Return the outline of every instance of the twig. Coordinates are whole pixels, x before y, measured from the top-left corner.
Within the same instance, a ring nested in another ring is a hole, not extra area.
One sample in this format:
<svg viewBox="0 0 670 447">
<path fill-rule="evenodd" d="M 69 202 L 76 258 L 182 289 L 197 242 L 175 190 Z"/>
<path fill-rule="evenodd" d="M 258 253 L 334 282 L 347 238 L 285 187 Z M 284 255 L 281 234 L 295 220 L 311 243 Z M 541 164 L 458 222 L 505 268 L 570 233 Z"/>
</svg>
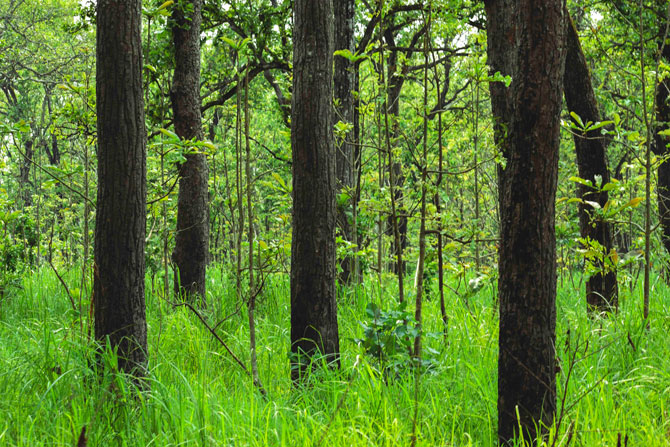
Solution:
<svg viewBox="0 0 670 447">
<path fill-rule="evenodd" d="M 239 358 L 233 352 L 218 334 L 210 326 L 201 314 L 190 303 L 184 302 L 178 303 L 170 303 L 175 307 L 186 307 L 194 313 L 205 327 L 212 335 L 224 348 L 234 360 L 253 381 L 253 383 L 263 396 L 267 396 L 267 392 L 258 381 L 254 380 L 249 370 Z"/>
</svg>

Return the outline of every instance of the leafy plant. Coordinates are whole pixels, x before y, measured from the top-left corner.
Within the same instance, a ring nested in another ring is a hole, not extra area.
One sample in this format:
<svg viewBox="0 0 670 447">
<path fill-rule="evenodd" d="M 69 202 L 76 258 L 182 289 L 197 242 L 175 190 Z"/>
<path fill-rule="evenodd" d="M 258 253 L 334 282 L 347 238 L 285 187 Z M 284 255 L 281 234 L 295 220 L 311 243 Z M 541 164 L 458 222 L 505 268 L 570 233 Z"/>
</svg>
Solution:
<svg viewBox="0 0 670 447">
<path fill-rule="evenodd" d="M 358 322 L 364 329 L 364 336 L 354 340 L 366 353 L 378 361 L 381 371 L 386 375 L 391 374 L 396 375 L 410 367 L 418 365 L 429 369 L 436 365 L 436 357 L 439 353 L 435 349 L 427 348 L 423 349 L 428 357 L 420 360 L 413 358 L 412 351 L 414 340 L 421 332 L 421 328 L 417 324 L 412 313 L 407 310 L 407 300 L 399 304 L 396 309 L 384 310 L 372 302 L 368 304 L 365 311 L 370 320 Z"/>
</svg>

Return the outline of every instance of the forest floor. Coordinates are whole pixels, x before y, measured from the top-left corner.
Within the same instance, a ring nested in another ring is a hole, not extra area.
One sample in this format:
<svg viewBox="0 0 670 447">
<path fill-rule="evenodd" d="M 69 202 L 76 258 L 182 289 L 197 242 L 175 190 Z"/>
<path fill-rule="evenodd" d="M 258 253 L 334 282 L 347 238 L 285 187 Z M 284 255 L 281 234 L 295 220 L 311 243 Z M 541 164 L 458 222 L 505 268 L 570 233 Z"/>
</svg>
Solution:
<svg viewBox="0 0 670 447">
<path fill-rule="evenodd" d="M 448 333 L 445 341 L 436 291 L 424 309 L 424 353 L 429 367 L 411 368 L 403 351 L 383 362 L 366 354 L 357 339 L 365 338 L 364 327 L 375 323 L 365 309 L 371 301 L 386 310 L 397 309 L 392 280 L 381 295 L 375 278 L 369 278 L 364 285 L 340 290 L 338 305 L 342 356 L 342 370 L 317 369 L 307 386 L 294 390 L 289 377 L 289 286 L 287 276 L 269 277 L 257 307 L 258 366 L 267 397 L 257 391 L 248 377 L 188 307 L 176 307 L 159 297 L 147 279 L 147 310 L 149 341 L 148 390 L 139 393 L 126 377 L 112 373 L 113 355 L 104 356 L 105 372 L 100 374 L 89 338 L 88 309 L 82 319 L 55 276 L 47 270 L 24 278 L 22 287 L 0 300 L 0 446 L 348 446 L 409 446 L 414 432 L 418 446 L 496 446 L 497 330 L 494 284 L 489 282 L 467 300 L 447 292 Z M 549 446 L 670 446 L 670 291 L 660 278 L 653 279 L 649 331 L 641 318 L 641 287 L 621 286 L 619 314 L 587 318 L 580 275 L 561 278 L 557 306 L 557 350 L 561 365 L 557 376 L 561 426 L 553 427 Z M 246 307 L 238 304 L 233 281 L 215 267 L 209 271 L 210 302 L 203 315 L 212 326 L 221 321 L 217 332 L 242 361 L 248 364 L 249 350 Z M 407 328 L 396 314 L 383 313 L 386 323 L 403 339 Z M 80 271 L 74 269 L 63 277 L 75 285 Z M 79 305 L 78 290 L 73 290 L 75 307 Z"/>
</svg>

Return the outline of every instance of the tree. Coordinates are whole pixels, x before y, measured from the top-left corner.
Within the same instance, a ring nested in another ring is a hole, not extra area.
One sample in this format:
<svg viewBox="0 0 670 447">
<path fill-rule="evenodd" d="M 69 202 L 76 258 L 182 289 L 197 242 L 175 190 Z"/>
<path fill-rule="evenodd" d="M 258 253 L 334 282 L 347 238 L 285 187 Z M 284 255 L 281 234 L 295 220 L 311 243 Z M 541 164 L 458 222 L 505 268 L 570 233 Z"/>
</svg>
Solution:
<svg viewBox="0 0 670 447">
<path fill-rule="evenodd" d="M 655 154 L 659 157 L 663 157 L 657 171 L 658 181 L 657 196 L 662 234 L 661 238 L 666 251 L 670 254 L 670 162 L 666 159 L 670 153 L 670 138 L 666 132 L 670 127 L 670 78 L 666 76 L 661 76 L 655 89 L 655 103 L 656 127 L 652 147 Z M 661 61 L 665 64 L 670 63 L 670 45 L 667 41 L 667 31 L 666 27 L 667 19 L 659 13 L 659 27 L 658 44 Z"/>
<path fill-rule="evenodd" d="M 294 7 L 292 124 L 291 135 L 293 178 L 293 220 L 291 258 L 291 309 L 292 377 L 296 382 L 308 370 L 310 358 L 319 353 L 339 366 L 339 343 L 335 281 L 335 158 L 332 127 L 333 31 L 333 12 L 332 1 L 297 0 Z"/>
<path fill-rule="evenodd" d="M 499 187 L 501 220 L 499 262 L 499 291 L 500 313 L 498 375 L 498 436 L 501 443 L 511 443 L 516 436 L 522 434 L 527 440 L 540 436 L 553 421 L 556 408 L 555 359 L 556 280 L 555 213 L 555 196 L 557 184 L 560 118 L 564 61 L 564 0 L 547 1 L 540 5 L 530 0 L 487 0 L 485 4 L 487 17 L 488 59 L 492 71 L 512 77 L 509 88 L 499 81 L 491 85 L 492 110 L 496 121 L 495 136 L 507 163 L 500 171 Z"/>
<path fill-rule="evenodd" d="M 574 137 L 578 171 L 580 178 L 592 182 L 593 188 L 583 184 L 578 184 L 578 193 L 582 201 L 579 206 L 579 222 L 580 232 L 583 239 L 597 242 L 602 248 L 602 256 L 607 257 L 613 246 L 610 224 L 595 216 L 596 209 L 589 202 L 596 202 L 602 209 L 608 201 L 608 191 L 601 188 L 611 181 L 606 156 L 607 138 L 601 135 L 601 129 L 586 130 L 581 135 L 575 130 Z M 589 122 L 600 123 L 601 118 L 591 80 L 591 76 L 580 43 L 576 27 L 568 15 L 566 42 L 567 46 L 565 72 L 563 83 L 565 92 L 565 97 L 568 109 L 578 115 L 583 124 Z M 606 311 L 616 307 L 618 303 L 618 290 L 616 273 L 612 271 L 602 271 L 589 277 L 586 286 L 586 301 L 589 310 Z M 597 261 L 598 269 L 604 269 L 606 264 L 602 261 Z"/>
<path fill-rule="evenodd" d="M 97 81 L 98 185 L 95 242 L 94 308 L 96 340 L 118 350 L 119 366 L 121 370 L 142 376 L 146 362 L 147 346 L 144 287 L 145 273 L 146 193 L 146 135 L 142 86 L 141 0 L 100 0 L 97 5 Z"/>
<path fill-rule="evenodd" d="M 179 187 L 177 221 L 177 227 L 173 257 L 176 268 L 175 283 L 175 293 L 185 297 L 198 295 L 203 301 L 206 296 L 206 268 L 209 256 L 208 169 L 206 154 L 198 149 L 192 149 L 185 155 L 186 161 L 179 165 Z M 174 125 L 177 135 L 184 140 L 202 140 L 200 88 L 200 32 L 202 0 L 186 0 L 177 3 L 173 9 L 172 18 L 172 31 L 175 54 L 175 71 L 170 95 L 174 114 Z"/>
<path fill-rule="evenodd" d="M 355 150 L 351 140 L 355 133 L 347 130 L 337 142 L 336 153 L 336 174 L 337 190 L 340 197 L 348 197 L 347 201 L 338 199 L 337 216 L 337 225 L 346 241 L 352 241 L 354 230 L 349 220 L 350 206 L 356 199 L 353 189 L 355 187 L 354 178 Z M 344 123 L 353 124 L 354 116 L 354 97 L 353 93 L 355 80 L 354 65 L 348 57 L 336 57 L 334 69 L 334 95 L 336 107 L 335 124 L 340 121 Z M 335 34 L 335 49 L 354 52 L 354 22 L 355 0 L 334 0 Z M 342 272 L 340 278 L 345 282 L 349 280 L 352 273 L 352 259 L 348 257 L 341 261 Z"/>
</svg>

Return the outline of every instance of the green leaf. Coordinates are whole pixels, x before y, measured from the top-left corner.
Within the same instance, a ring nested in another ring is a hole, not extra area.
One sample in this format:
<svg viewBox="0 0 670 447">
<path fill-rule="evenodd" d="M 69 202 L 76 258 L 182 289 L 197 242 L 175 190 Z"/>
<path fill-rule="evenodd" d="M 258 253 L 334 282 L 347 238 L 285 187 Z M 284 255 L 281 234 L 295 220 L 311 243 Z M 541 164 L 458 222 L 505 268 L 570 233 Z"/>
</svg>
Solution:
<svg viewBox="0 0 670 447">
<path fill-rule="evenodd" d="M 159 130 L 162 134 L 171 138 L 179 140 L 179 136 L 175 133 L 169 130 L 162 128 L 159 129 Z"/>
<path fill-rule="evenodd" d="M 156 10 L 156 12 L 160 12 L 160 11 L 164 10 L 173 4 L 174 4 L 174 0 L 167 0 L 167 1 L 160 5 Z"/>
<path fill-rule="evenodd" d="M 343 49 L 341 50 L 336 50 L 334 53 L 333 52 L 334 56 L 339 56 L 344 58 L 348 60 L 353 63 L 357 62 L 360 60 L 366 59 L 369 56 L 365 55 L 361 55 L 352 53 L 349 49 Z"/>
<path fill-rule="evenodd" d="M 569 180 L 586 186 L 593 187 L 593 183 L 591 180 L 587 180 L 576 176 L 573 176 L 569 178 Z"/>
<path fill-rule="evenodd" d="M 613 121 L 600 121 L 602 122 L 598 122 L 590 126 L 589 127 L 588 129 L 589 131 L 596 130 L 605 126 L 607 126 L 614 123 Z"/>
<path fill-rule="evenodd" d="M 583 122 L 581 118 L 576 113 L 571 111 L 570 114 L 570 115 L 573 119 L 582 129 L 585 127 Z"/>
<path fill-rule="evenodd" d="M 276 172 L 272 172 L 271 175 L 281 187 L 285 190 L 287 190 L 287 188 L 286 184 L 282 178 Z"/>
<path fill-rule="evenodd" d="M 601 189 L 603 192 L 607 192 L 612 190 L 620 188 L 620 186 L 618 180 L 614 179 L 610 182 L 609 182 L 602 187 Z"/>
</svg>

